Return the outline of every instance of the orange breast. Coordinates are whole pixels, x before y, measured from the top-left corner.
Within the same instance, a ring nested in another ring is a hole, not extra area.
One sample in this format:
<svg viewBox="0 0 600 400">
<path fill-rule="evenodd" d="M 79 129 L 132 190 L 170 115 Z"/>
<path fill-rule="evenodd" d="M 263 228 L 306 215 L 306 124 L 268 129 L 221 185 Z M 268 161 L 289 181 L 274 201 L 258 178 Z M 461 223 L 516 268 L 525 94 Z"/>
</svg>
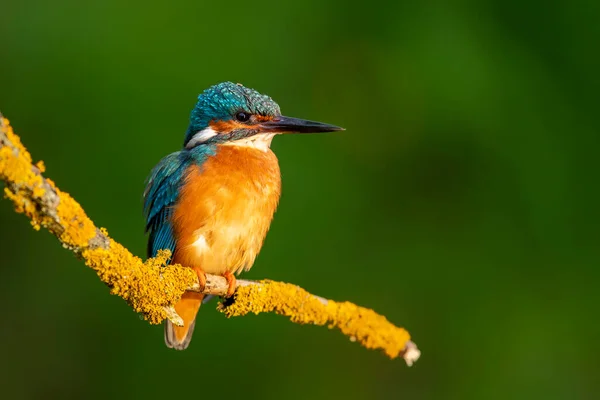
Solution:
<svg viewBox="0 0 600 400">
<path fill-rule="evenodd" d="M 227 271 L 236 273 L 250 269 L 262 245 L 278 203 L 281 188 L 279 168 L 277 158 L 271 150 L 264 151 L 249 147 L 222 145 L 217 148 L 216 155 L 212 156 L 201 166 L 190 167 L 174 211 L 173 224 L 176 243 L 174 262 L 190 267 L 197 266 L 212 274 L 222 274 Z"/>
</svg>

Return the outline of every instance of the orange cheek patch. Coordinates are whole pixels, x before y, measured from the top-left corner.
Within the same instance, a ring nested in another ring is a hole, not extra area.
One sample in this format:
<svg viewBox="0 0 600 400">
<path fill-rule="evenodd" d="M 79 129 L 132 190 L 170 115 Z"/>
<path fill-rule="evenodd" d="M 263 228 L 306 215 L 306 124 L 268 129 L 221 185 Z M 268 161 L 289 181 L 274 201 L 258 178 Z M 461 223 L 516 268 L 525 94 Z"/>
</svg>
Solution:
<svg viewBox="0 0 600 400">
<path fill-rule="evenodd" d="M 247 125 L 241 123 L 233 120 L 227 121 L 211 121 L 209 124 L 212 129 L 216 132 L 221 133 L 228 133 L 233 130 L 247 128 Z"/>
<path fill-rule="evenodd" d="M 274 118 L 272 116 L 254 115 L 255 120 L 258 122 L 257 124 L 251 125 L 239 122 L 235 120 L 219 121 L 212 121 L 208 124 L 214 131 L 220 134 L 228 133 L 234 130 L 241 129 L 259 129 L 258 124 L 263 122 L 270 121 Z"/>
<path fill-rule="evenodd" d="M 258 122 L 263 122 L 270 121 L 274 118 L 272 116 L 256 115 L 255 116 L 255 117 Z"/>
</svg>

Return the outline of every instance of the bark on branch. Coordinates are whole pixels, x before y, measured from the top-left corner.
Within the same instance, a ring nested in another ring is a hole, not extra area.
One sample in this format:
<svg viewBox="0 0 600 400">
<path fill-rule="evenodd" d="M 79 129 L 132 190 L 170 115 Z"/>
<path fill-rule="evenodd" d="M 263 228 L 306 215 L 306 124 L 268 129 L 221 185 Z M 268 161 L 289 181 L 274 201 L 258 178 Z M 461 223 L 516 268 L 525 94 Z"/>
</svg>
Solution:
<svg viewBox="0 0 600 400">
<path fill-rule="evenodd" d="M 62 191 L 49 179 L 44 177 L 45 168 L 43 162 L 33 163 L 30 155 L 10 126 L 9 121 L 0 115 L 0 179 L 6 183 L 4 190 L 5 197 L 12 201 L 17 212 L 25 214 L 29 218 L 34 229 L 46 228 L 59 239 L 61 243 L 84 261 L 110 289 L 111 293 L 120 296 L 137 312 L 152 324 L 158 324 L 166 318 L 179 325 L 183 323 L 172 307 L 186 290 L 199 291 L 196 275 L 191 269 L 180 266 L 165 264 L 170 254 L 165 250 L 156 257 L 143 261 L 111 238 L 104 228 L 99 228 L 88 218 L 83 209 L 69 194 Z M 270 281 L 254 281 L 238 280 L 234 297 L 219 305 L 219 310 L 229 317 L 245 315 L 249 313 L 273 312 L 288 317 L 294 323 L 324 325 L 337 328 L 353 341 L 357 341 L 366 348 L 383 350 L 390 358 L 402 357 L 409 366 L 419 358 L 420 353 L 407 331 L 390 323 L 386 318 L 369 309 L 346 302 L 337 302 L 316 296 L 293 284 Z M 223 296 L 227 290 L 227 281 L 219 276 L 207 275 L 207 283 L 203 293 Z"/>
</svg>

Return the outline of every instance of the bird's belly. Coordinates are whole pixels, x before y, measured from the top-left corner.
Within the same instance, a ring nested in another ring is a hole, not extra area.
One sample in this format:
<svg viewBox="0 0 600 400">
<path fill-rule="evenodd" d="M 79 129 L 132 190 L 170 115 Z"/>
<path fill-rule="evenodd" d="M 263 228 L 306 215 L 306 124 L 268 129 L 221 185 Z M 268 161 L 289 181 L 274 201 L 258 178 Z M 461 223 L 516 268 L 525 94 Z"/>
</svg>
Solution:
<svg viewBox="0 0 600 400">
<path fill-rule="evenodd" d="M 174 257 L 174 261 L 185 266 L 202 268 L 206 272 L 212 274 L 222 274 L 228 271 L 236 273 L 250 269 L 261 248 L 278 202 L 280 191 L 280 180 L 277 160 L 271 151 L 237 149 L 224 146 L 201 167 L 196 166 L 191 168 L 174 213 L 174 229 L 177 242 Z"/>
<path fill-rule="evenodd" d="M 233 209 L 228 212 L 238 215 L 229 217 L 223 216 L 216 218 L 195 232 L 194 239 L 190 251 L 191 258 L 195 258 L 194 264 L 200 266 L 205 272 L 213 274 L 222 274 L 227 271 L 237 273 L 252 266 L 261 248 L 270 223 L 272 215 L 264 215 L 264 205 L 253 204 L 245 208 L 237 210 Z M 247 214 L 248 218 L 243 218 L 243 214 Z"/>
</svg>

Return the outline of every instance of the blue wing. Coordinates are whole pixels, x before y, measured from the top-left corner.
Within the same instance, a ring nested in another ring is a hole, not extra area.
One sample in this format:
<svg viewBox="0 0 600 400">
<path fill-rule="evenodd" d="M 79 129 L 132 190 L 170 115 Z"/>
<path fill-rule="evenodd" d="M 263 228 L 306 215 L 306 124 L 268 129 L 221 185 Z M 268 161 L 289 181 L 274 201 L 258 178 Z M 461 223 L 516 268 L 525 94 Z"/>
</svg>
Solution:
<svg viewBox="0 0 600 400">
<path fill-rule="evenodd" d="M 188 167 L 193 164 L 202 165 L 207 157 L 215 154 L 215 147 L 201 145 L 189 150 L 185 150 L 173 153 L 163 158 L 152 171 L 147 180 L 144 196 L 144 211 L 146 218 L 146 231 L 150 233 L 147 250 L 148 257 L 154 257 L 159 250 L 168 249 L 174 254 L 176 245 L 171 219 L 174 207 Z"/>
<path fill-rule="evenodd" d="M 147 251 L 148 257 L 154 257 L 159 249 L 169 249 L 173 254 L 176 245 L 171 220 L 174 205 L 177 199 L 182 182 L 184 178 L 186 168 L 189 166 L 189 158 L 182 152 L 177 152 L 169 155 L 164 158 L 155 166 L 147 180 L 144 195 L 144 212 L 146 219 L 146 231 L 149 232 L 149 237 Z"/>
</svg>

